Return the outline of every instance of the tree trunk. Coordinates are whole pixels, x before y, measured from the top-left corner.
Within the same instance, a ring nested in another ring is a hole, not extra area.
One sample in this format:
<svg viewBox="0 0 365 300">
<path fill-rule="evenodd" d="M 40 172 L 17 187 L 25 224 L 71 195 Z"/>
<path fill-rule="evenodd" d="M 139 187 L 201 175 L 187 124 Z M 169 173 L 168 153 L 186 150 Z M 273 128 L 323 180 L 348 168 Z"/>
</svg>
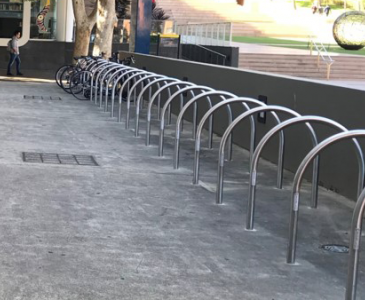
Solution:
<svg viewBox="0 0 365 300">
<path fill-rule="evenodd" d="M 83 56 L 88 55 L 89 50 L 90 36 L 92 29 L 95 24 L 96 20 L 96 14 L 97 10 L 96 7 L 89 17 L 87 14 L 85 8 L 85 4 L 84 0 L 73 0 L 73 8 L 75 17 L 76 27 L 76 37 L 74 49 L 74 56 Z"/>
<path fill-rule="evenodd" d="M 136 33 L 137 19 L 138 1 L 139 0 L 132 0 L 131 3 L 131 14 L 130 31 L 129 46 L 129 50 L 130 52 L 134 52 L 135 50 L 135 41 Z"/>
<path fill-rule="evenodd" d="M 91 31 L 88 26 L 80 26 L 82 27 L 77 27 L 76 31 L 76 35 L 74 49 L 74 57 L 77 56 L 83 56 L 88 55 Z"/>
<path fill-rule="evenodd" d="M 293 0 L 293 7 L 296 11 L 296 2 L 297 1 Z"/>
<path fill-rule="evenodd" d="M 359 11 L 363 11 L 364 7 L 363 9 L 363 4 L 362 0 L 358 0 L 358 9 Z"/>
<path fill-rule="evenodd" d="M 93 55 L 98 55 L 102 53 L 108 58 L 112 56 L 112 50 L 113 32 L 114 28 L 117 23 L 117 18 L 115 8 L 115 0 L 98 0 L 98 12 L 97 21 L 96 36 L 93 51 Z"/>
</svg>

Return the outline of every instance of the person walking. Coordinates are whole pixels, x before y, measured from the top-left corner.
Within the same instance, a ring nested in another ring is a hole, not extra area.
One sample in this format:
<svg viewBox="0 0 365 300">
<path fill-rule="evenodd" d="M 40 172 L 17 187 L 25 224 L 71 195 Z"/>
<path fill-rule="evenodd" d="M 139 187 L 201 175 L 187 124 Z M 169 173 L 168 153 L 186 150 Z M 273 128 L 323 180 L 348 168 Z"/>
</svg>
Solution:
<svg viewBox="0 0 365 300">
<path fill-rule="evenodd" d="M 311 6 L 312 12 L 314 15 L 317 11 L 319 7 L 319 4 L 317 0 L 315 0 L 313 3 L 312 8 Z"/>
<path fill-rule="evenodd" d="M 7 76 L 14 76 L 11 72 L 11 68 L 15 61 L 16 65 L 16 68 L 17 76 L 23 76 L 23 75 L 20 71 L 20 66 L 21 62 L 19 54 L 19 49 L 18 42 L 21 36 L 21 33 L 18 29 L 17 31 L 15 31 L 13 35 L 12 40 L 9 41 L 8 45 L 8 49 L 10 56 L 10 58 L 7 70 Z"/>
<path fill-rule="evenodd" d="M 328 4 L 324 9 L 324 13 L 326 14 L 327 18 L 330 12 L 331 8 Z"/>
</svg>

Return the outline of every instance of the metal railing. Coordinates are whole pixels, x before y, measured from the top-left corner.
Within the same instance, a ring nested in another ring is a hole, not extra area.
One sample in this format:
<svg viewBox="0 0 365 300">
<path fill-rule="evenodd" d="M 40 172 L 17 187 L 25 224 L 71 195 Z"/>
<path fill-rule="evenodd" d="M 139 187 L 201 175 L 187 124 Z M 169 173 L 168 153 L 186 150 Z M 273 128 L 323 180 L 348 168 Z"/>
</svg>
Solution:
<svg viewBox="0 0 365 300">
<path fill-rule="evenodd" d="M 175 24 L 174 32 L 181 36 L 181 43 L 188 44 L 204 45 L 219 46 L 230 46 L 232 41 L 232 23 L 189 23 L 187 24 Z"/>
<path fill-rule="evenodd" d="M 328 81 L 330 78 L 331 67 L 334 62 L 335 62 L 332 58 L 327 51 L 327 50 L 321 41 L 316 41 L 314 37 L 310 35 L 309 39 L 310 49 L 310 55 L 314 54 L 312 53 L 314 48 L 317 52 L 317 68 L 321 67 L 320 66 L 320 60 L 322 60 L 327 66 L 327 70 L 326 77 Z"/>
<path fill-rule="evenodd" d="M 228 124 L 220 143 L 218 162 L 217 203 L 222 203 L 225 148 L 228 146 L 228 158 L 231 159 L 231 134 L 233 130 L 243 120 L 249 118 L 254 122 L 253 116 L 258 113 L 267 112 L 273 115 L 277 124 L 260 141 L 256 148 L 254 123 L 250 132 L 251 136 L 249 196 L 246 225 L 247 230 L 252 230 L 254 225 L 255 192 L 257 184 L 257 169 L 260 155 L 264 147 L 273 136 L 278 133 L 282 136 L 279 147 L 277 188 L 282 188 L 282 177 L 284 154 L 284 141 L 283 130 L 296 124 L 303 123 L 307 126 L 313 143 L 313 147 L 300 164 L 294 177 L 291 198 L 290 232 L 288 237 L 287 260 L 288 265 L 295 263 L 301 181 L 305 172 L 310 163 L 314 161 L 313 174 L 311 207 L 316 209 L 319 164 L 315 162 L 323 150 L 336 142 L 346 139 L 353 139 L 358 160 L 359 167 L 358 194 L 363 190 L 357 201 L 353 214 L 351 230 L 350 253 L 348 265 L 348 273 L 345 300 L 355 300 L 357 283 L 361 234 L 363 217 L 365 209 L 364 172 L 365 166 L 363 152 L 355 138 L 365 137 L 365 130 L 358 130 L 350 131 L 340 124 L 330 119 L 316 116 L 302 116 L 293 110 L 280 106 L 268 106 L 259 102 L 255 99 L 244 97 L 238 97 L 234 94 L 187 82 L 166 76 L 128 66 L 119 65 L 107 62 L 100 62 L 88 71 L 91 75 L 91 95 L 90 100 L 101 108 L 105 100 L 104 110 L 108 111 L 107 103 L 111 100 L 111 108 L 113 117 L 115 96 L 119 96 L 119 110 L 118 121 L 121 122 L 122 102 L 122 95 L 126 91 L 126 129 L 131 117 L 131 103 L 134 102 L 135 110 L 135 136 L 139 136 L 139 120 L 144 100 L 148 101 L 146 139 L 146 145 L 150 144 L 151 116 L 152 103 L 157 100 L 159 127 L 159 155 L 163 155 L 163 135 L 165 127 L 165 114 L 169 124 L 171 111 L 170 107 L 172 103 L 179 102 L 179 111 L 176 123 L 175 136 L 175 147 L 173 163 L 174 168 L 178 168 L 181 133 L 184 115 L 192 105 L 193 120 L 192 133 L 195 140 L 194 184 L 199 184 L 199 155 L 201 150 L 200 143 L 204 123 L 208 120 L 208 148 L 212 149 L 212 129 L 214 125 L 213 114 L 225 107 L 228 114 Z M 311 126 L 312 122 L 324 124 L 343 132 L 331 136 L 318 144 L 316 133 Z M 197 103 L 205 100 L 208 105 L 201 121 L 197 127 Z M 234 103 L 242 103 L 244 111 L 233 120 L 233 116 L 230 105 Z M 283 122 L 274 114 L 279 112 L 289 115 L 289 119 Z M 210 97 L 218 97 L 222 100 L 214 105 Z M 161 114 L 161 100 L 164 95 L 165 99 Z M 145 100 L 142 96 L 148 92 L 148 96 Z M 177 91 L 171 94 L 172 87 Z M 256 106 L 252 108 L 246 104 L 251 104 Z"/>
<path fill-rule="evenodd" d="M 182 45 L 182 58 L 188 60 L 200 62 L 213 64 L 220 65 L 226 65 L 227 57 L 227 56 L 221 53 L 203 46 L 201 45 L 197 45 L 186 44 Z"/>
</svg>

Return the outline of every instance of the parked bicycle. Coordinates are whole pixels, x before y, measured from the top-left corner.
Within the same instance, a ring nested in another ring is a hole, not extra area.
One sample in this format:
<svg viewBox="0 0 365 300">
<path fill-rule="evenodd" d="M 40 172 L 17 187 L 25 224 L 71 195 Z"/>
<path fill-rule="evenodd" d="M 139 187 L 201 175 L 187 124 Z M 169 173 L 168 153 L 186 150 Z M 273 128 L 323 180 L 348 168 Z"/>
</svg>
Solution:
<svg viewBox="0 0 365 300">
<path fill-rule="evenodd" d="M 116 67 L 121 64 L 130 66 L 135 63 L 134 55 L 120 60 L 118 58 L 118 53 L 113 53 L 113 57 L 108 61 L 99 57 L 86 57 L 78 58 L 76 66 L 65 66 L 63 71 L 59 79 L 59 85 L 67 92 L 71 93 L 76 98 L 80 100 L 89 100 L 92 92 L 93 92 L 95 96 L 100 97 L 100 94 L 110 97 L 112 93 L 112 86 L 116 83 L 117 77 L 116 77 L 111 81 L 112 77 L 114 73 L 111 68 L 117 69 Z M 98 85 L 94 81 L 97 77 L 102 85 L 101 89 L 95 87 Z M 116 94 L 123 83 L 122 82 L 117 85 Z M 105 68 L 101 67 L 105 64 Z"/>
</svg>

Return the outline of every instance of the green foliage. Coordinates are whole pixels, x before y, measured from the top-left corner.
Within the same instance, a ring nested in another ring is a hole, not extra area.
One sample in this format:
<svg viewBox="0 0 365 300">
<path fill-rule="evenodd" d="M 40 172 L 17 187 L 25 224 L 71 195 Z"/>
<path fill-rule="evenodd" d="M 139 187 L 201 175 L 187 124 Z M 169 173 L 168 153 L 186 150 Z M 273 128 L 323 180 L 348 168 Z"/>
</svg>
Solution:
<svg viewBox="0 0 365 300">
<path fill-rule="evenodd" d="M 166 15 L 165 11 L 161 8 L 157 7 L 155 2 L 153 2 L 152 5 L 152 18 L 153 20 L 157 20 L 161 21 L 166 20 L 170 18 L 170 16 Z"/>
<path fill-rule="evenodd" d="M 126 19 L 130 18 L 129 11 L 131 0 L 115 0 L 115 4 L 117 17 L 119 19 Z"/>
<path fill-rule="evenodd" d="M 321 0 L 321 5 L 323 6 L 330 5 L 331 9 L 344 9 L 344 0 Z M 297 0 L 296 3 L 298 7 L 312 8 L 313 1 L 311 0 Z M 358 8 L 358 1 L 356 0 L 347 0 L 346 3 L 346 8 L 349 9 L 353 9 L 357 10 Z M 365 0 L 361 0 L 364 5 L 365 7 Z"/>
<path fill-rule="evenodd" d="M 235 36 L 231 39 L 235 42 L 248 43 L 279 47 L 298 49 L 304 50 L 308 50 L 309 54 L 309 41 L 304 41 L 288 40 L 280 39 L 265 37 L 251 37 Z M 328 52 L 344 54 L 353 55 L 360 55 L 365 56 L 365 48 L 356 51 L 352 50 L 346 50 L 340 47 L 336 44 L 324 44 Z"/>
</svg>

